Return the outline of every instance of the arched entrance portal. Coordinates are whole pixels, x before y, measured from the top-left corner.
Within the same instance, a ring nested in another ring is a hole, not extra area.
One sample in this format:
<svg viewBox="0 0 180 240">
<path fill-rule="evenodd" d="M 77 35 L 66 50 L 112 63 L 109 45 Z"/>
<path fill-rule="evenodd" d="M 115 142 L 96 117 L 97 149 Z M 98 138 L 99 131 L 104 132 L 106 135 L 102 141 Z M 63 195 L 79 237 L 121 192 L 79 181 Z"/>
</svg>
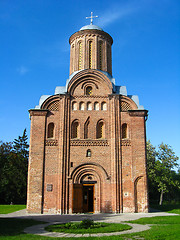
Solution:
<svg viewBox="0 0 180 240">
<path fill-rule="evenodd" d="M 89 164 L 84 164 L 77 167 L 73 172 L 71 176 L 72 178 L 72 212 L 75 213 L 88 213 L 101 212 L 102 207 L 102 203 L 103 189 L 102 187 L 107 179 L 109 179 L 108 175 L 104 168 L 101 166 L 97 164 L 92 164 L 87 163 Z"/>
</svg>

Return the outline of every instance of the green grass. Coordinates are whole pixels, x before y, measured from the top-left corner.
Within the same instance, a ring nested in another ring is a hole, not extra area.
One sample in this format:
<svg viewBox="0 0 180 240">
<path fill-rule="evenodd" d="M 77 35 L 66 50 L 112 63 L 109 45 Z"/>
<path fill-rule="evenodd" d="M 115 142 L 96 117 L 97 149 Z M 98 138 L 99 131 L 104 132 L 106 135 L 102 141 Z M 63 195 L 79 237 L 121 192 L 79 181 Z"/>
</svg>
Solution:
<svg viewBox="0 0 180 240">
<path fill-rule="evenodd" d="M 100 240 L 98 239 L 107 240 L 125 240 L 129 239 L 136 240 L 139 238 L 147 240 L 180 240 L 180 215 L 178 216 L 155 217 L 149 218 L 144 218 L 134 221 L 130 221 L 134 223 L 145 224 L 152 224 L 151 229 L 143 232 L 131 234 L 124 234 L 119 236 L 101 237 L 85 237 L 77 238 L 80 240 Z M 49 239 L 50 240 L 59 240 L 59 238 L 46 237 L 23 233 L 24 228 L 41 223 L 33 220 L 28 219 L 0 218 L 0 240 L 45 240 Z M 177 208 L 169 205 L 167 212 L 172 211 L 179 214 L 180 209 Z M 64 240 L 68 240 L 71 238 L 62 238 Z M 70 239 L 73 240 L 77 240 L 75 237 Z M 167 204 L 166 207 L 167 209 Z"/>
<path fill-rule="evenodd" d="M 21 210 L 26 208 L 26 205 L 0 205 L 0 214 L 6 214 Z"/>
<path fill-rule="evenodd" d="M 166 224 L 180 224 L 180 217 L 179 215 L 177 216 L 165 216 L 161 217 L 141 218 L 137 220 L 129 221 L 127 221 L 131 223 L 146 224 L 154 224 L 158 225 L 159 223 L 159 225 Z"/>
<path fill-rule="evenodd" d="M 116 240 L 135 239 L 133 240 L 140 238 L 150 240 L 176 240 L 180 239 L 180 226 L 179 221 L 180 216 L 170 216 L 168 217 L 161 217 L 145 218 L 137 220 L 132 222 L 136 223 L 147 224 L 154 224 L 151 229 L 140 233 L 128 234 L 124 234 L 119 236 L 103 237 L 92 237 L 84 238 L 86 237 L 78 238 L 80 240 L 100 240 L 98 239 L 107 240 Z M 33 220 L 21 219 L 16 219 L 10 218 L 12 219 L 0 219 L 0 240 L 32 240 L 36 239 L 39 240 L 45 240 L 49 239 L 54 240 L 58 240 L 61 238 L 56 238 L 46 237 L 28 234 L 23 233 L 24 228 L 25 228 L 32 225 L 39 224 L 41 223 Z M 63 238 L 63 240 L 69 240 L 69 238 Z M 76 238 L 71 238 L 71 240 L 76 240 L 78 239 Z"/>
<path fill-rule="evenodd" d="M 43 223 L 34 220 L 26 219 L 4 218 L 0 218 L 0 240 L 48 240 L 46 239 L 53 240 L 61 240 L 59 239 L 68 240 L 77 240 L 78 239 L 77 238 L 58 238 L 46 237 L 35 235 L 29 234 L 25 234 L 23 231 L 26 227 L 39 224 Z M 84 237 L 78 238 L 80 240 L 98 240 L 100 239 L 107 240 L 105 239 L 109 240 L 113 239 L 114 240 L 118 239 L 119 240 L 123 240 L 125 239 L 118 236 L 116 236 L 112 238 L 110 237 L 102 237 L 104 238 L 98 237 Z"/>
<path fill-rule="evenodd" d="M 141 238 L 149 240 L 157 240 L 155 239 L 162 240 L 176 240 L 180 239 L 180 216 L 166 216 L 162 217 L 159 217 L 143 218 L 136 220 L 132 221 L 128 221 L 128 222 L 140 224 L 155 224 L 151 226 L 151 229 L 140 233 L 136 233 L 128 235 L 129 237 L 133 237 L 133 240 L 135 237 L 140 238 Z"/>
<path fill-rule="evenodd" d="M 47 227 L 46 228 L 47 231 L 53 232 L 57 232 L 74 233 L 78 233 L 76 234 L 85 233 L 83 234 L 90 233 L 102 233 L 117 232 L 131 229 L 132 227 L 126 224 L 110 223 L 101 223 L 96 225 L 92 228 L 86 228 L 88 229 L 82 228 L 78 228 L 79 224 L 80 226 L 79 222 L 73 223 L 72 222 L 72 227 L 68 228 L 66 228 L 64 227 L 68 224 L 63 224 L 51 225 Z M 74 227 L 76 228 L 71 228 Z"/>
</svg>

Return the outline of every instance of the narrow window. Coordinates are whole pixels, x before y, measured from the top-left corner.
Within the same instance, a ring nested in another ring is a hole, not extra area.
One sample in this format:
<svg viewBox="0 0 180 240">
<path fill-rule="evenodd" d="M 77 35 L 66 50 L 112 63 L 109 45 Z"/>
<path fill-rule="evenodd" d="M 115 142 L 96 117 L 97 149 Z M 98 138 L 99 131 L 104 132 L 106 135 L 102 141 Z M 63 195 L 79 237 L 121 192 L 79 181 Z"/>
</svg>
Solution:
<svg viewBox="0 0 180 240">
<path fill-rule="evenodd" d="M 92 41 L 89 41 L 89 68 L 92 69 Z"/>
<path fill-rule="evenodd" d="M 104 129 L 104 124 L 101 120 L 99 123 L 98 121 L 97 128 L 97 139 L 102 138 L 104 138 L 105 134 Z"/>
<path fill-rule="evenodd" d="M 91 157 L 91 150 L 89 148 L 86 153 L 86 157 Z"/>
<path fill-rule="evenodd" d="M 112 69 L 111 68 L 111 48 L 109 44 L 107 46 L 107 59 L 108 63 L 107 68 L 108 68 L 108 72 L 111 73 Z"/>
<path fill-rule="evenodd" d="M 90 117 L 88 117 L 84 125 L 84 139 L 88 139 L 89 137 L 89 129 Z"/>
<path fill-rule="evenodd" d="M 49 123 L 48 128 L 48 138 L 53 138 L 54 136 L 54 123 Z"/>
<path fill-rule="evenodd" d="M 92 95 L 92 87 L 90 86 L 89 85 L 86 89 L 86 95 Z"/>
<path fill-rule="evenodd" d="M 100 103 L 96 102 L 94 104 L 94 110 L 99 110 L 99 104 Z"/>
<path fill-rule="evenodd" d="M 82 42 L 79 42 L 79 59 L 78 66 L 78 70 L 81 70 L 82 68 Z"/>
<path fill-rule="evenodd" d="M 102 42 L 99 42 L 99 69 L 102 70 Z"/>
<path fill-rule="evenodd" d="M 87 110 L 92 110 L 92 106 L 91 102 L 88 102 L 87 105 Z"/>
<path fill-rule="evenodd" d="M 71 136 L 73 138 L 79 138 L 79 122 L 76 121 L 72 123 L 72 127 Z"/>
<path fill-rule="evenodd" d="M 127 128 L 127 124 L 125 122 L 122 126 L 122 139 L 128 138 Z"/>
<path fill-rule="evenodd" d="M 107 110 L 107 106 L 106 102 L 102 102 L 101 105 L 101 110 Z"/>
<path fill-rule="evenodd" d="M 79 106 L 79 110 L 84 110 L 85 109 L 84 104 L 84 102 L 80 102 Z"/>
<path fill-rule="evenodd" d="M 74 102 L 72 104 L 72 110 L 77 110 L 77 104 L 78 103 Z"/>
</svg>

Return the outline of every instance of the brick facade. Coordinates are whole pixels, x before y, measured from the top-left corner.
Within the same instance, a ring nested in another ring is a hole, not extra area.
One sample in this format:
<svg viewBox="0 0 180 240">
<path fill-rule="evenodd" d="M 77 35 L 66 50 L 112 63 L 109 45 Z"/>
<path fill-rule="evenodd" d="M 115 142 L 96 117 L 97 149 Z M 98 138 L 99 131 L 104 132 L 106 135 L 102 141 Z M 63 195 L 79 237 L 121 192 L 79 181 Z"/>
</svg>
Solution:
<svg viewBox="0 0 180 240">
<path fill-rule="evenodd" d="M 112 79 L 111 46 L 113 41 L 110 35 L 98 29 L 85 29 L 77 32 L 70 37 L 71 52 L 70 63 L 70 78 L 66 85 L 66 91 L 58 94 L 53 95 L 45 99 L 39 108 L 29 110 L 31 118 L 30 152 L 28 180 L 28 188 L 27 211 L 34 213 L 59 213 L 92 212 L 96 213 L 101 212 L 111 212 L 115 213 L 126 212 L 148 212 L 146 162 L 146 154 L 145 150 L 146 142 L 146 135 L 145 122 L 147 115 L 147 110 L 139 109 L 137 104 L 128 96 L 117 93 Z M 79 41 L 81 41 L 81 45 L 79 50 Z"/>
</svg>

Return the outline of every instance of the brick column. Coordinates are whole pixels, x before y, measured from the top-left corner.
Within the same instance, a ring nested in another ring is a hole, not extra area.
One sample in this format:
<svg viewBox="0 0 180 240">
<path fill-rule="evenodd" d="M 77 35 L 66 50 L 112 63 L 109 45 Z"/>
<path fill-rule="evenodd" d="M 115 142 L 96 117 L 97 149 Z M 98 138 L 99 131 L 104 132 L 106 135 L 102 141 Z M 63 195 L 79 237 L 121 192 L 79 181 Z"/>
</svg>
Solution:
<svg viewBox="0 0 180 240">
<path fill-rule="evenodd" d="M 35 110 L 29 110 L 29 111 L 31 118 L 31 127 L 30 140 L 29 159 L 28 180 L 27 201 L 27 211 L 29 212 L 38 213 L 42 213 L 43 198 L 44 180 L 44 152 L 45 144 L 46 122 L 46 118 L 48 110 L 39 110 L 33 109 Z"/>
</svg>

